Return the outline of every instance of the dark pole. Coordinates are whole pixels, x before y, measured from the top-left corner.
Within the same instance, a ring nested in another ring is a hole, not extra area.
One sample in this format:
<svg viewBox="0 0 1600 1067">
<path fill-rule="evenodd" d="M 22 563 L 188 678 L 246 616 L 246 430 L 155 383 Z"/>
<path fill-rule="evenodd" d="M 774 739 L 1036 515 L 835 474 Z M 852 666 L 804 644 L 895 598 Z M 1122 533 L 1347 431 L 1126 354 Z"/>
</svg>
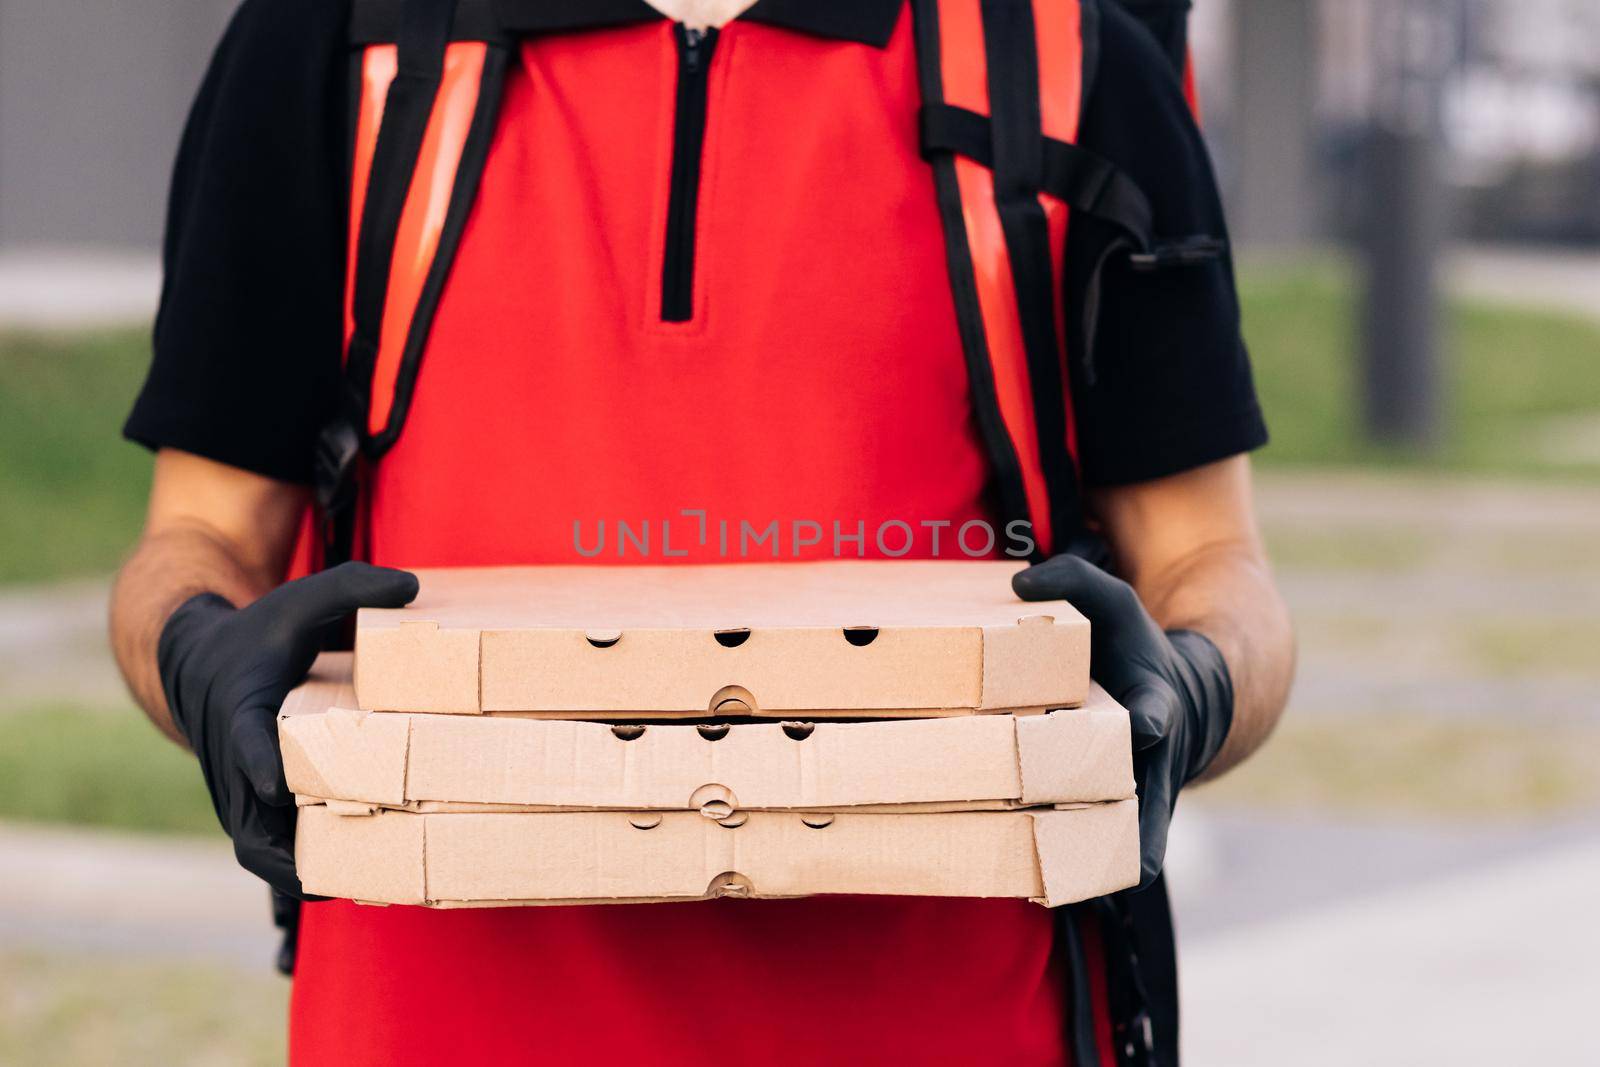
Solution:
<svg viewBox="0 0 1600 1067">
<path fill-rule="evenodd" d="M 1377 75 L 1366 163 L 1366 280 L 1363 395 L 1366 430 L 1374 441 L 1422 450 L 1437 446 L 1441 429 L 1441 372 L 1438 267 L 1446 236 L 1448 213 L 1440 173 L 1441 91 L 1454 40 L 1453 0 L 1381 0 L 1373 6 Z"/>
</svg>

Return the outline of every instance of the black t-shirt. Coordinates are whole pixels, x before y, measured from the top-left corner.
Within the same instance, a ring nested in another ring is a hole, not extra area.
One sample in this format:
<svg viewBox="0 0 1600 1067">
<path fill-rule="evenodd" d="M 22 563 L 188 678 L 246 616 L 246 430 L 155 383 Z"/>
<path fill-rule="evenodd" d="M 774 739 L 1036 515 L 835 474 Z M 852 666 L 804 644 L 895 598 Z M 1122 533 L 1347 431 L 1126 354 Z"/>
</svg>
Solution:
<svg viewBox="0 0 1600 1067">
<path fill-rule="evenodd" d="M 316 433 L 334 409 L 341 354 L 348 184 L 349 52 L 344 38 L 349 4 L 338 0 L 246 0 L 216 52 L 181 141 L 172 187 L 164 252 L 165 281 L 154 331 L 154 360 L 123 432 L 146 446 L 177 448 L 288 482 L 310 482 Z M 1073 345 L 1072 380 L 1083 476 L 1090 485 L 1130 483 L 1170 474 L 1258 447 L 1267 440 L 1241 335 L 1231 260 L 1140 274 L 1113 256 L 1100 279 L 1094 345 Z M 1170 63 L 1147 32 L 1114 4 L 1104 4 L 1097 75 L 1085 105 L 1079 141 L 1124 169 L 1151 199 L 1158 236 L 1226 235 L 1221 206 L 1207 153 Z M 1065 276 L 1071 337 L 1082 338 L 1086 290 L 1114 230 L 1081 215 L 1070 225 Z"/>
</svg>

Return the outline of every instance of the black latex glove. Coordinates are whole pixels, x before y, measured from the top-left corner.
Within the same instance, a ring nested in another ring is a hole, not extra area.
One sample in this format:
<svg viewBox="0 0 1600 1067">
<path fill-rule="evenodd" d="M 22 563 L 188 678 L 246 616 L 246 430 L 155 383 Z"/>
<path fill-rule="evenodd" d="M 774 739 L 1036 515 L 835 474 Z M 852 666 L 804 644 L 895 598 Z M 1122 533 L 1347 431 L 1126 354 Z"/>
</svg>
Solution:
<svg viewBox="0 0 1600 1067">
<path fill-rule="evenodd" d="M 1134 769 L 1140 803 L 1141 888 L 1147 887 L 1162 870 L 1170 820 L 1181 788 L 1201 774 L 1222 747 L 1233 719 L 1233 686 L 1227 665 L 1215 645 L 1200 633 L 1184 630 L 1163 632 L 1146 610 L 1131 586 L 1082 559 L 1064 554 L 1015 574 L 1013 589 L 1022 600 L 1067 600 L 1091 621 L 1091 676 L 1130 712 L 1134 751 Z"/>
<path fill-rule="evenodd" d="M 195 751 L 221 825 L 231 838 L 240 864 L 284 894 L 304 898 L 293 860 L 294 802 L 285 782 L 275 716 L 286 694 L 304 679 L 318 653 L 339 624 L 359 607 L 399 608 L 413 599 L 418 591 L 418 579 L 410 573 L 358 563 L 347 564 L 282 585 L 242 610 L 216 594 L 200 594 L 183 603 L 166 622 L 156 650 L 160 675 L 174 723 Z"/>
</svg>

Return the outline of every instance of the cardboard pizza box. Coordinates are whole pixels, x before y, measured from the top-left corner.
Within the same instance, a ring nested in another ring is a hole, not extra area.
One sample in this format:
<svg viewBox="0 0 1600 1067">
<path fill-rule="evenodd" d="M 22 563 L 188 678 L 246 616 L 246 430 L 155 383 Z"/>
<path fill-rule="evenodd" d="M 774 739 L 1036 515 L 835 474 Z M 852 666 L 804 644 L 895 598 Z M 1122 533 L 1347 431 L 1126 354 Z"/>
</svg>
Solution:
<svg viewBox="0 0 1600 1067">
<path fill-rule="evenodd" d="M 1066 602 L 1023 603 L 1011 593 L 1010 578 L 1023 564 L 993 561 L 850 561 L 706 566 L 583 566 L 420 570 L 421 591 L 415 603 L 402 609 L 365 609 L 358 614 L 355 648 L 355 696 L 363 710 L 445 713 L 528 712 L 564 717 L 763 716 L 927 716 L 1079 706 L 1088 693 L 1089 622 Z"/>
<path fill-rule="evenodd" d="M 354 709 L 348 653 L 321 656 L 307 682 L 289 694 L 278 721 L 287 785 L 308 802 L 336 800 L 381 807 L 437 811 L 502 808 L 671 810 L 810 809 L 915 806 L 922 810 L 996 809 L 1119 800 L 1134 796 L 1128 714 L 1097 686 L 1083 707 L 1027 716 L 996 715 L 858 722 L 798 720 L 781 722 L 611 724 L 518 717 L 366 712 Z"/>
<path fill-rule="evenodd" d="M 367 814 L 343 814 L 325 805 L 300 808 L 295 858 L 307 892 L 374 903 L 451 907 L 670 901 L 723 897 L 763 898 L 834 894 L 1023 898 L 1054 907 L 1127 888 L 1139 880 L 1137 801 L 1126 800 L 1061 809 L 897 814 L 741 812 L 736 819 L 713 820 L 694 812 L 419 813 L 383 810 Z"/>
</svg>

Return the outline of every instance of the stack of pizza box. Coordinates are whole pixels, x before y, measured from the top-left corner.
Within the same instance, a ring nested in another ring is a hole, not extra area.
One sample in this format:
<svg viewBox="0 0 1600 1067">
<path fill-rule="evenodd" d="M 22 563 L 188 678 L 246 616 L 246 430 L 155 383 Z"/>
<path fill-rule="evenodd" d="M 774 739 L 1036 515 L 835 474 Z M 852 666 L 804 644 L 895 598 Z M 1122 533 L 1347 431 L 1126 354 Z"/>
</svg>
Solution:
<svg viewBox="0 0 1600 1067">
<path fill-rule="evenodd" d="M 285 704 L 279 722 L 286 777 L 299 802 L 296 859 L 307 892 L 365 902 L 450 907 L 854 894 L 1023 898 L 1054 906 L 1126 888 L 1139 878 L 1137 819 L 1127 712 L 1089 682 L 1089 623 L 1066 602 L 1022 603 L 1009 590 L 1016 564 L 984 561 L 831 561 L 818 563 L 637 567 L 556 567 L 420 571 L 421 594 L 410 607 L 359 613 L 354 654 L 326 654 Z"/>
</svg>

